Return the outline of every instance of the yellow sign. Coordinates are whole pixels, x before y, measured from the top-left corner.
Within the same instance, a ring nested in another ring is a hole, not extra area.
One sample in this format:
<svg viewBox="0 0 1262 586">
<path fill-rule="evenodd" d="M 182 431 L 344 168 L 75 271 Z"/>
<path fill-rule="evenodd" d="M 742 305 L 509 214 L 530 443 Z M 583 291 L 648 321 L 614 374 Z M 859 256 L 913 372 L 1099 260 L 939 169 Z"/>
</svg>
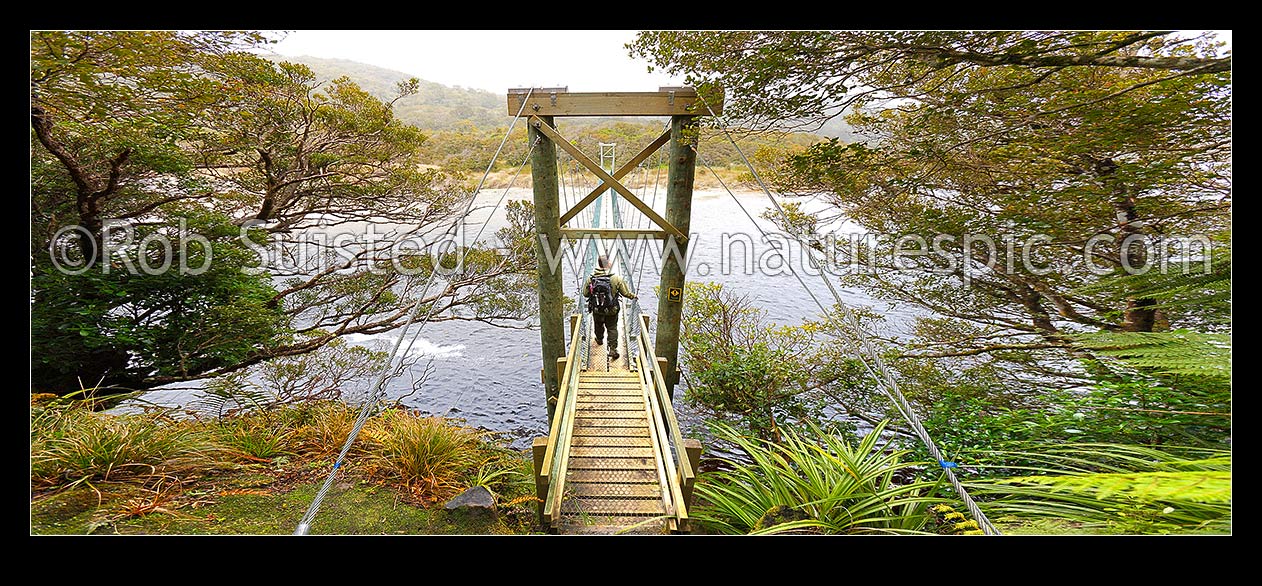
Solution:
<svg viewBox="0 0 1262 586">
<path fill-rule="evenodd" d="M 682 289 L 677 287 L 668 287 L 668 301 L 675 302 L 680 302 L 682 299 Z"/>
</svg>

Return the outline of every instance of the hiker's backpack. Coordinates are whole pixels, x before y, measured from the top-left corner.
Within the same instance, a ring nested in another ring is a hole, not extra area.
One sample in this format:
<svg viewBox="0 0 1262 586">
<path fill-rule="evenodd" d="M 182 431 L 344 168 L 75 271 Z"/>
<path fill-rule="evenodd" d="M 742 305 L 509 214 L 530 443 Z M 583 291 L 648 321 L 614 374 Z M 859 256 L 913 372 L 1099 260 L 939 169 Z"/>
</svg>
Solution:
<svg viewBox="0 0 1262 586">
<path fill-rule="evenodd" d="M 599 276 L 593 276 L 590 280 L 588 291 L 588 311 L 596 315 L 610 315 L 618 312 L 617 298 L 609 274 Z"/>
</svg>

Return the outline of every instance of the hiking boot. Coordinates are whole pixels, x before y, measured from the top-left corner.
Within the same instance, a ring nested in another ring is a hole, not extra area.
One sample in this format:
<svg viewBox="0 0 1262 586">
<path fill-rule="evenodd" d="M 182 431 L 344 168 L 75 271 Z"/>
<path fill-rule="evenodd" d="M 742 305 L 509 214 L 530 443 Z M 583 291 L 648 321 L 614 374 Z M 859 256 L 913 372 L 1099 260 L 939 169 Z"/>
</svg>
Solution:
<svg viewBox="0 0 1262 586">
<path fill-rule="evenodd" d="M 612 360 L 617 360 L 620 356 L 620 354 L 616 351 L 618 350 L 612 350 L 609 355 L 609 359 Z"/>
<path fill-rule="evenodd" d="M 596 345 L 599 346 L 603 345 L 603 340 L 599 339 L 596 339 L 595 342 Z"/>
</svg>

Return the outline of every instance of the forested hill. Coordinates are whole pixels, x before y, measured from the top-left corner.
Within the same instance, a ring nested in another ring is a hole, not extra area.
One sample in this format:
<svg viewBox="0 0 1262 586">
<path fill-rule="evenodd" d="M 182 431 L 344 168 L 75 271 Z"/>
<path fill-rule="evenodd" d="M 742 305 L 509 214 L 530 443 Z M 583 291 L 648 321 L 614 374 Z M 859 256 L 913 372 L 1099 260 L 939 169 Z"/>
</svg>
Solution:
<svg viewBox="0 0 1262 586">
<path fill-rule="evenodd" d="M 472 171 L 484 168 L 486 154 L 495 150 L 510 119 L 505 110 L 505 96 L 488 91 L 450 86 L 422 80 L 417 93 L 397 101 L 394 108 L 399 119 L 426 131 L 428 137 L 421 148 L 425 160 L 444 168 Z M 304 64 L 311 68 L 321 82 L 345 76 L 376 97 L 388 101 L 397 95 L 396 84 L 416 76 L 402 72 L 344 59 L 329 59 L 306 56 L 273 56 L 272 59 Z M 597 142 L 611 142 L 629 145 L 647 145 L 661 130 L 664 119 L 598 117 L 569 119 L 564 123 L 566 130 L 579 145 L 594 153 Z M 820 135 L 800 132 L 785 136 L 749 136 L 741 138 L 742 147 L 752 155 L 760 151 L 782 154 L 788 150 L 799 150 L 822 139 Z M 741 164 L 740 156 L 724 136 L 710 130 L 703 132 L 702 141 L 709 163 L 720 166 Z M 503 154 L 501 164 L 520 160 L 525 154 L 525 127 L 519 127 Z M 843 141 L 851 136 L 845 127 Z"/>
<path fill-rule="evenodd" d="M 468 122 L 479 128 L 491 128 L 506 124 L 505 97 L 488 91 L 448 86 L 421 79 L 418 93 L 399 100 L 395 106 L 395 113 L 401 120 L 426 130 L 451 129 Z M 346 76 L 379 99 L 390 100 L 397 94 L 396 84 L 416 76 L 411 74 L 344 59 L 329 59 L 306 56 L 276 56 L 272 59 L 304 64 L 311 68 L 321 81 Z"/>
<path fill-rule="evenodd" d="M 481 129 L 490 129 L 504 126 L 508 120 L 505 109 L 505 95 L 483 90 L 448 86 L 421 79 L 418 93 L 401 99 L 395 106 L 396 115 L 403 121 L 426 130 L 452 130 L 472 126 Z M 330 59 L 307 56 L 273 56 L 272 59 L 301 63 L 311 68 L 321 81 L 346 76 L 376 97 L 386 100 L 392 99 L 396 94 L 396 83 L 416 76 L 411 74 L 345 59 Z M 834 118 L 813 134 L 840 138 L 847 143 L 855 139 L 851 129 L 841 118 Z M 609 123 L 607 119 L 592 119 L 588 123 Z M 580 127 L 590 125 L 579 122 Z"/>
</svg>

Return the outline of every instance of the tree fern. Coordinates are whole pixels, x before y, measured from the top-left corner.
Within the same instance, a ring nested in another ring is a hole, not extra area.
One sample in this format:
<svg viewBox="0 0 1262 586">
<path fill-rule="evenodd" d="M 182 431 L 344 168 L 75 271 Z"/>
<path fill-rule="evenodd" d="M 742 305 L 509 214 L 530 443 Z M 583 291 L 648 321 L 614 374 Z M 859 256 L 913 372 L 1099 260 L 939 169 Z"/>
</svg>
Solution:
<svg viewBox="0 0 1262 586">
<path fill-rule="evenodd" d="M 1200 333 L 1188 330 L 1176 330 L 1169 332 L 1097 332 L 1076 336 L 1079 342 L 1098 356 L 1114 357 L 1134 367 L 1155 373 L 1196 375 L 1228 378 L 1231 373 L 1231 339 L 1229 334 Z"/>
<path fill-rule="evenodd" d="M 1129 296 L 1142 297 L 1163 301 L 1162 305 L 1184 305 L 1200 300 L 1228 301 L 1230 297 L 1231 277 L 1231 263 L 1228 250 L 1214 255 L 1207 271 L 1202 263 L 1190 265 L 1187 271 L 1154 270 L 1141 274 L 1127 274 L 1105 279 L 1080 290 L 1084 292 L 1116 290 L 1125 290 Z"/>
<path fill-rule="evenodd" d="M 1190 262 L 1186 266 L 1158 267 L 1141 274 L 1119 273 L 1078 289 L 1078 293 L 1109 293 L 1120 297 L 1149 299 L 1157 303 L 1152 308 L 1179 315 L 1195 323 L 1197 328 L 1218 329 L 1230 326 L 1231 312 L 1231 246 L 1229 241 L 1215 244 L 1208 256 L 1208 267 L 1203 259 Z"/>
</svg>

